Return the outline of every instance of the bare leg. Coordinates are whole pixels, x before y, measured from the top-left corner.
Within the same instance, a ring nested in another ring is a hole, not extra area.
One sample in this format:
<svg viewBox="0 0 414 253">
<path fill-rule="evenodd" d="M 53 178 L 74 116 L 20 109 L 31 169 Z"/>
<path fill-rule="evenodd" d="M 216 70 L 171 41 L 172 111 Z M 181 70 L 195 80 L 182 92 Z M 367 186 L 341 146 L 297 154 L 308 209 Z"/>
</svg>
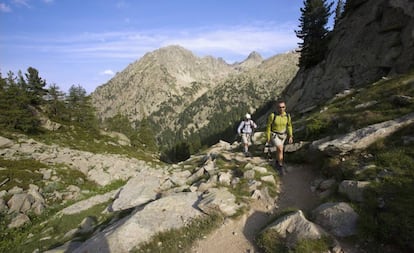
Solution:
<svg viewBox="0 0 414 253">
<path fill-rule="evenodd" d="M 278 163 L 281 167 L 283 164 L 283 145 L 281 146 L 277 146 L 277 150 L 276 154 Z"/>
</svg>

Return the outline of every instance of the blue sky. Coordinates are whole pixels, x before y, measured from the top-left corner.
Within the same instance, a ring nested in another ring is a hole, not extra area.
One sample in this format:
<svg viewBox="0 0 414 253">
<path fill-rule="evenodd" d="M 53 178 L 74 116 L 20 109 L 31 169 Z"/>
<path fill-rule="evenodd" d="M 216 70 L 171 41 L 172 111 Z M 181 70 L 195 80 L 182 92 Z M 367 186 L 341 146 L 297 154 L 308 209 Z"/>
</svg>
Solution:
<svg viewBox="0 0 414 253">
<path fill-rule="evenodd" d="M 303 1 L 271 0 L 239 0 L 235 1 L 217 0 L 6 0 L 0 0 L 0 71 L 4 78 L 9 71 L 16 73 L 20 69 L 24 74 L 29 66 L 36 68 L 49 85 L 56 84 L 65 92 L 73 85 L 79 85 L 85 88 L 88 93 L 94 91 L 96 87 L 109 81 L 115 73 L 123 70 L 131 63 L 139 59 L 146 53 L 168 45 L 179 45 L 190 50 L 199 57 L 207 56 L 222 57 L 228 64 L 244 60 L 250 52 L 257 51 L 265 58 L 297 48 L 298 41 L 293 30 L 298 29 L 300 13 Z"/>
</svg>

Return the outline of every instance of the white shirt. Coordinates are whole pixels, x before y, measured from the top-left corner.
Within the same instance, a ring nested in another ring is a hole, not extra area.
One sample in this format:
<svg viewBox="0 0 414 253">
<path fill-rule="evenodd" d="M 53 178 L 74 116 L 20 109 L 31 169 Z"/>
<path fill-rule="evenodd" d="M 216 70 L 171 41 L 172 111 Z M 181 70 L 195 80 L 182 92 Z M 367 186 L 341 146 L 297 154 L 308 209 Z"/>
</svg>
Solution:
<svg viewBox="0 0 414 253">
<path fill-rule="evenodd" d="M 245 133 L 250 134 L 254 131 L 252 130 L 258 127 L 257 126 L 254 122 L 254 121 L 250 119 L 248 120 L 244 120 L 241 122 L 240 123 L 237 130 L 238 134 Z"/>
</svg>

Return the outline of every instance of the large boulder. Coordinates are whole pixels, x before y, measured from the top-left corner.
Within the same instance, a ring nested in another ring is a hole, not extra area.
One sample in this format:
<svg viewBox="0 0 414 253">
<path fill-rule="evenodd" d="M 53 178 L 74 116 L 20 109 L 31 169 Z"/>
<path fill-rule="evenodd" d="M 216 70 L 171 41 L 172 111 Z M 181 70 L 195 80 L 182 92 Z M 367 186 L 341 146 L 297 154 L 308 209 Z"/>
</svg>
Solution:
<svg viewBox="0 0 414 253">
<path fill-rule="evenodd" d="M 288 247 L 294 248 L 300 240 L 309 239 L 314 240 L 322 238 L 322 236 L 328 235 L 324 229 L 318 225 L 306 219 L 306 218 L 301 210 L 296 211 L 296 212 L 283 216 L 279 218 L 270 225 L 265 228 L 264 232 L 268 230 L 272 230 L 276 231 L 279 236 L 285 240 Z"/>
<path fill-rule="evenodd" d="M 160 184 L 161 186 L 160 178 L 153 176 L 144 176 L 140 175 L 130 179 L 126 185 L 121 189 L 112 205 L 112 211 L 118 211 L 127 209 L 141 205 L 149 202 L 150 201 L 155 200 L 160 193 Z"/>
<path fill-rule="evenodd" d="M 86 241 L 78 248 L 73 251 L 77 253 L 96 252 L 107 252 L 118 253 L 129 252 L 138 245 L 149 240 L 158 233 L 173 229 L 177 229 L 189 223 L 193 219 L 204 215 L 199 210 L 194 207 L 199 198 L 198 193 L 186 192 L 170 195 L 147 204 L 144 208 L 138 208 L 130 215 L 113 224 Z"/>
<path fill-rule="evenodd" d="M 208 193 L 203 194 L 202 199 L 198 205 L 201 210 L 206 213 L 209 214 L 219 211 L 225 215 L 228 216 L 234 215 L 240 207 L 236 202 L 236 198 L 233 194 L 229 192 L 227 188 L 222 187 L 218 189 L 216 188 L 209 189 Z"/>
<path fill-rule="evenodd" d="M 315 209 L 312 213 L 314 218 L 314 222 L 318 224 L 331 233 L 336 236 L 343 237 L 354 235 L 357 233 L 357 223 L 359 216 L 353 209 L 349 204 L 343 202 L 337 203 L 329 203 L 329 202 L 321 205 Z"/>
</svg>

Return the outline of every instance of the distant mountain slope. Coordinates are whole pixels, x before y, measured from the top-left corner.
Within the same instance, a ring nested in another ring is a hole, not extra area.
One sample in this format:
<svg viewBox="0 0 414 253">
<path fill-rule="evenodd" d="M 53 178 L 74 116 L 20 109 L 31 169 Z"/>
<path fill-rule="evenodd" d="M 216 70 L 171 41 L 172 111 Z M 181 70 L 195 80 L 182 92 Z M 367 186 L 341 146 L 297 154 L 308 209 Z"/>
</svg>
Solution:
<svg viewBox="0 0 414 253">
<path fill-rule="evenodd" d="M 282 91 L 291 81 L 297 70 L 298 53 L 293 52 L 277 55 L 264 61 L 256 67 L 239 74 L 230 76 L 217 85 L 215 89 L 211 89 L 192 103 L 179 115 L 175 121 L 175 132 L 183 133 L 183 137 L 186 138 L 192 134 L 198 135 L 202 139 L 214 136 L 239 121 L 246 112 L 254 113 L 259 108 L 263 106 L 271 100 L 276 99 Z"/>
<path fill-rule="evenodd" d="M 139 60 L 131 64 L 124 70 L 118 74 L 106 84 L 97 88 L 91 95 L 93 103 L 97 109 L 99 117 L 104 118 L 111 117 L 119 113 L 128 116 L 130 120 L 140 120 L 144 117 L 158 110 L 160 105 L 173 96 L 186 98 L 190 91 L 192 95 L 191 98 L 196 97 L 208 90 L 214 87 L 218 80 L 236 71 L 233 67 L 221 60 L 210 57 L 201 58 L 197 57 L 189 51 L 179 46 L 171 46 L 159 49 L 145 55 Z M 195 86 L 194 83 L 201 84 Z"/>
<path fill-rule="evenodd" d="M 252 52 L 244 61 L 230 65 L 219 58 L 207 57 L 199 58 L 189 51 L 179 46 L 169 46 L 146 54 L 139 60 L 130 65 L 123 71 L 119 73 L 106 84 L 98 88 L 92 94 L 92 101 L 98 112 L 98 116 L 103 119 L 120 114 L 125 115 L 132 121 L 139 121 L 146 117 L 157 130 L 157 136 L 164 145 L 166 141 L 171 144 L 188 136 L 191 131 L 195 131 L 206 127 L 211 130 L 211 121 L 216 121 L 226 115 L 225 127 L 239 120 L 240 116 L 248 111 L 253 112 L 270 100 L 275 98 L 291 80 L 297 71 L 297 53 L 291 52 L 281 54 L 265 60 L 256 52 Z M 222 122 L 214 127 L 215 131 L 223 130 Z"/>
</svg>

